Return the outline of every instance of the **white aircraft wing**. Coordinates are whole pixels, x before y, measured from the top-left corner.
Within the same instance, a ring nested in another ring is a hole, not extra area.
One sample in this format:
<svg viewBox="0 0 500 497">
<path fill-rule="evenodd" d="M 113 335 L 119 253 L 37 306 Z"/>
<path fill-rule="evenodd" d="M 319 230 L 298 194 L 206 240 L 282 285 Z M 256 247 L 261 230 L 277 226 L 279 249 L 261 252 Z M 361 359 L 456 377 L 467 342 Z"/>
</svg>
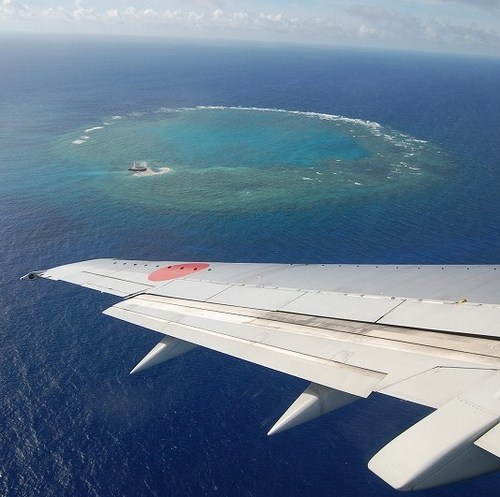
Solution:
<svg viewBox="0 0 500 497">
<path fill-rule="evenodd" d="M 161 333 L 164 337 L 131 372 L 137 372 L 177 356 L 197 346 L 205 347 L 308 380 L 310 384 L 268 432 L 274 434 L 377 392 L 436 408 L 433 412 L 388 443 L 369 461 L 369 468 L 397 490 L 420 490 L 446 484 L 500 469 L 500 266 L 426 266 L 310 265 L 160 262 L 100 259 L 71 264 L 28 274 L 23 279 L 43 278 L 64 281 L 120 296 L 123 300 L 103 312 L 108 315 Z"/>
</svg>

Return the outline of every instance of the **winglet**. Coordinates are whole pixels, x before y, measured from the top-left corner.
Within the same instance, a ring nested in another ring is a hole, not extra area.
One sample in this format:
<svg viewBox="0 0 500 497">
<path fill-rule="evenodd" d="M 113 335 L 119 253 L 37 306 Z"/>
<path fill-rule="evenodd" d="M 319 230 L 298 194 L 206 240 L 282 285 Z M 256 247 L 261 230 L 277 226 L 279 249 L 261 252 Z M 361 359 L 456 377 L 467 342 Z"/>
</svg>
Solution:
<svg viewBox="0 0 500 497">
<path fill-rule="evenodd" d="M 311 383 L 307 388 L 295 401 L 274 425 L 268 433 L 269 436 L 293 427 L 351 403 L 361 397 L 352 394 L 313 383 Z"/>
</svg>

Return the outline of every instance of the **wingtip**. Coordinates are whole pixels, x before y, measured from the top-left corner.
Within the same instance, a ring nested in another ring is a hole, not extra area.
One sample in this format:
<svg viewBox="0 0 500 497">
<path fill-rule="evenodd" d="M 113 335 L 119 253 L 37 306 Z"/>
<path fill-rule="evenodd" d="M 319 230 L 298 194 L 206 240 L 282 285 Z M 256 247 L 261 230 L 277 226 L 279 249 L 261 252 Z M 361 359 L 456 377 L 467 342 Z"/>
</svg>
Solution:
<svg viewBox="0 0 500 497">
<path fill-rule="evenodd" d="M 36 279 L 41 278 L 44 271 L 32 271 L 23 276 L 20 277 L 20 280 L 26 280 L 31 281 Z"/>
<path fill-rule="evenodd" d="M 23 281 L 30 281 L 35 280 L 42 277 L 42 274 L 46 271 L 31 271 L 23 276 L 22 275 L 19 279 Z"/>
</svg>

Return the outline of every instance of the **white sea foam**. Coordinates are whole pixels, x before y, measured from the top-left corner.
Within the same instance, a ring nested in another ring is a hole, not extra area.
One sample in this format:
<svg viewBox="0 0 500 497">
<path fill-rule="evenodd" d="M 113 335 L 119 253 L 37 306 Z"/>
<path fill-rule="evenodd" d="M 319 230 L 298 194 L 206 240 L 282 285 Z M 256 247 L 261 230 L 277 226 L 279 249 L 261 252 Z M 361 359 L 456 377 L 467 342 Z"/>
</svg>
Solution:
<svg viewBox="0 0 500 497">
<path fill-rule="evenodd" d="M 103 129 L 103 126 L 95 126 L 84 130 L 85 133 L 87 133 L 102 129 Z"/>
<path fill-rule="evenodd" d="M 157 113 L 163 113 L 176 112 L 180 109 L 175 109 L 167 107 L 162 107 L 159 109 L 152 112 Z"/>
<path fill-rule="evenodd" d="M 123 119 L 123 116 L 117 115 L 115 115 L 111 117 L 112 120 L 116 120 Z"/>
<path fill-rule="evenodd" d="M 299 111 L 274 108 L 246 107 L 232 106 L 196 106 L 198 107 L 182 108 L 182 110 L 196 110 L 200 109 L 209 110 L 236 110 L 247 111 L 270 112 L 276 112 L 294 115 L 301 115 L 314 118 L 318 118 L 323 120 L 340 121 L 345 123 L 356 124 L 375 130 L 381 128 L 380 124 L 372 121 L 346 117 L 341 115 L 314 112 L 310 111 Z"/>
<path fill-rule="evenodd" d="M 137 177 L 150 176 L 168 173 L 169 172 L 171 171 L 171 168 L 167 167 L 161 167 L 157 169 L 152 169 L 148 167 L 149 168 L 145 171 L 134 172 L 133 176 Z"/>
<path fill-rule="evenodd" d="M 86 135 L 82 135 L 77 139 L 72 141 L 73 144 L 77 144 L 77 145 L 85 143 L 89 140 L 90 136 Z"/>
</svg>

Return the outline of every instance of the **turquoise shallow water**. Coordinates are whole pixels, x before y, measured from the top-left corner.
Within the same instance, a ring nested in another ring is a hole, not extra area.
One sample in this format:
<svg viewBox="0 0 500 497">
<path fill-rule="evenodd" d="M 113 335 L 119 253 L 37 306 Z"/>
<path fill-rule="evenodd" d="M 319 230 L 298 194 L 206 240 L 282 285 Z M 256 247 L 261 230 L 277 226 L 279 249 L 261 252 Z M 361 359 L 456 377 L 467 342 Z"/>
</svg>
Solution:
<svg viewBox="0 0 500 497">
<path fill-rule="evenodd" d="M 55 168 L 61 180 L 78 178 L 88 195 L 99 195 L 132 208 L 136 206 L 169 212 L 176 211 L 194 211 L 228 213 L 301 210 L 320 205 L 328 211 L 333 205 L 356 201 L 363 198 L 425 189 L 453 173 L 454 164 L 448 155 L 435 145 L 373 122 L 333 115 L 272 109 L 221 107 L 176 108 L 111 116 L 82 129 L 74 130 L 58 139 L 53 148 L 54 159 L 59 163 Z M 126 170 L 137 160 L 146 161 L 154 174 L 134 174 Z"/>
</svg>

